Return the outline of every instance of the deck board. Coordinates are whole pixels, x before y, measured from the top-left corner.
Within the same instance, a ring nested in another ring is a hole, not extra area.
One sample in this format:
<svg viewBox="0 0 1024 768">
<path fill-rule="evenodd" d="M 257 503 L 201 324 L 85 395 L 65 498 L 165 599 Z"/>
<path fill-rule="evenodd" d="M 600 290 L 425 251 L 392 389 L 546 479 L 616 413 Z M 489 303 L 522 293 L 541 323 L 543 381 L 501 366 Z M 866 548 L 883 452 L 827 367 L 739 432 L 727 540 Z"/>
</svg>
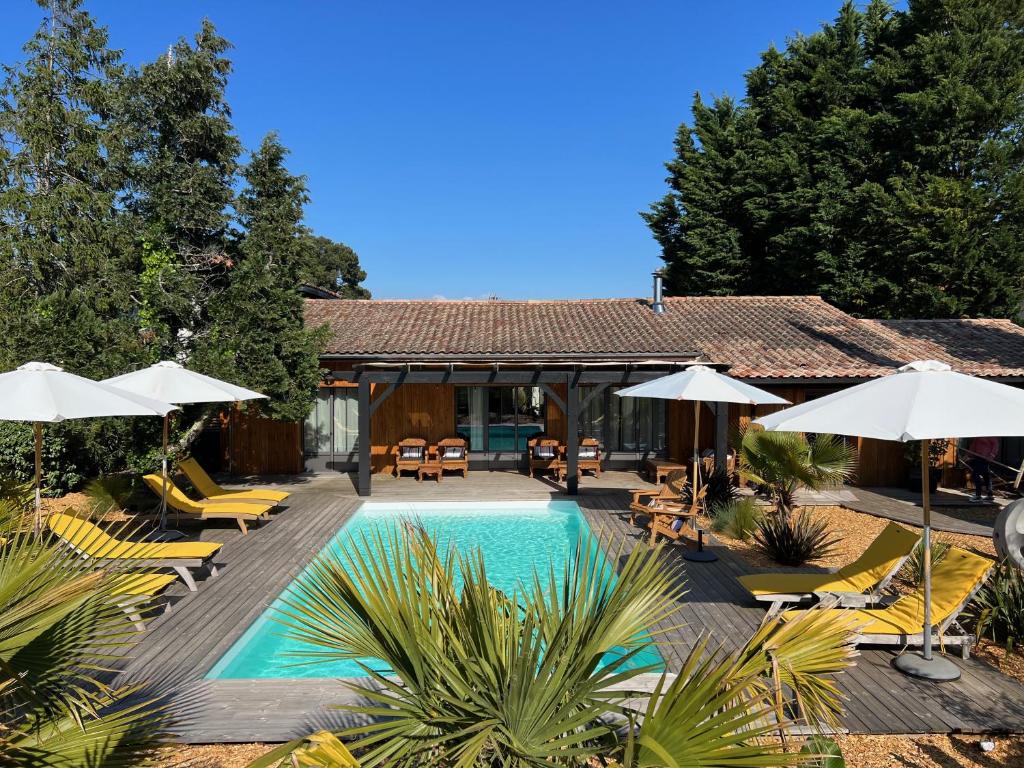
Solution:
<svg viewBox="0 0 1024 768">
<path fill-rule="evenodd" d="M 199 581 L 199 592 L 189 593 L 179 584 L 171 589 L 172 611 L 153 620 L 142 642 L 125 661 L 118 681 L 142 683 L 168 697 L 179 718 L 175 730 L 182 742 L 284 741 L 322 727 L 341 727 L 347 720 L 330 706 L 353 698 L 341 681 L 319 679 L 207 680 L 203 676 L 342 526 L 362 502 L 344 474 L 293 479 L 288 507 L 245 537 L 227 527 L 207 527 L 200 538 L 225 543 L 216 559 L 221 575 Z M 1024 688 L 977 660 L 956 661 L 964 671 L 960 681 L 941 685 L 911 680 L 891 668 L 892 652 L 863 649 L 856 666 L 838 680 L 848 700 L 843 725 L 852 732 L 897 733 L 1024 731 Z M 676 670 L 702 636 L 728 651 L 737 649 L 761 622 L 765 611 L 737 583 L 735 577 L 751 570 L 742 558 L 711 540 L 707 541 L 720 559 L 711 564 L 685 562 L 678 547 L 666 550 L 663 556 L 683 572 L 688 587 L 677 617 L 660 628 L 677 624 L 662 638 L 662 654 L 670 670 Z M 471 472 L 469 478 L 447 477 L 440 483 L 375 476 L 373 501 L 537 500 L 567 498 L 557 484 L 506 472 Z M 628 519 L 629 488 L 647 485 L 631 473 L 605 473 L 601 480 L 585 477 L 577 500 L 592 529 L 603 534 L 609 552 L 648 545 Z"/>
</svg>

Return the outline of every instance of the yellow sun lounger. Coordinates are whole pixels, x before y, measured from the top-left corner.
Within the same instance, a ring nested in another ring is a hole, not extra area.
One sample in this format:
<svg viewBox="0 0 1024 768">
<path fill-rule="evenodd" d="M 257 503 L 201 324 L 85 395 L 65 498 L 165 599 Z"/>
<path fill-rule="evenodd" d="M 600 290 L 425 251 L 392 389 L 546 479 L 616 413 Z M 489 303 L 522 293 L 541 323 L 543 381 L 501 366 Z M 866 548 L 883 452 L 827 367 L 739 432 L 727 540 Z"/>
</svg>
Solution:
<svg viewBox="0 0 1024 768">
<path fill-rule="evenodd" d="M 959 614 L 982 586 L 995 564 L 991 559 L 952 547 L 932 571 L 931 619 L 933 626 L 933 641 L 941 647 L 959 646 L 963 658 L 967 658 L 976 638 L 955 623 Z M 900 597 L 890 604 L 883 607 L 855 610 L 842 610 L 842 617 L 852 619 L 858 634 L 858 644 L 874 645 L 923 646 L 924 597 L 922 584 L 912 593 Z M 799 615 L 802 611 L 795 610 L 782 613 L 783 620 Z M 957 634 L 946 634 L 950 627 L 957 629 Z"/>
<path fill-rule="evenodd" d="M 232 519 L 236 521 L 243 534 L 247 533 L 247 522 L 256 522 L 269 518 L 269 512 L 273 507 L 274 503 L 221 502 L 207 501 L 193 501 L 168 478 L 167 497 L 168 506 L 184 514 L 197 516 L 201 519 Z M 160 475 L 150 474 L 143 477 L 144 482 L 159 498 L 162 494 L 162 479 Z"/>
<path fill-rule="evenodd" d="M 178 467 L 197 491 L 209 500 L 224 501 L 251 501 L 267 503 L 281 503 L 291 495 L 286 492 L 263 488 L 258 488 L 242 490 L 227 490 L 216 484 L 200 465 L 192 457 L 179 462 Z"/>
<path fill-rule="evenodd" d="M 210 542 L 137 542 L 117 539 L 87 520 L 62 513 L 55 513 L 48 516 L 47 525 L 63 542 L 98 565 L 119 564 L 134 568 L 170 568 L 179 575 L 191 591 L 196 591 L 196 586 L 189 569 L 206 567 L 212 577 L 217 575 L 217 570 L 212 561 L 212 556 L 221 549 L 222 544 Z"/>
<path fill-rule="evenodd" d="M 809 602 L 827 594 L 838 599 L 840 605 L 847 607 L 865 607 L 878 601 L 882 592 L 912 552 L 921 535 L 894 523 L 889 523 L 858 559 L 832 573 L 764 573 L 741 576 L 738 580 L 757 600 L 771 603 L 768 615 L 775 615 L 785 604 L 799 604 Z"/>
<path fill-rule="evenodd" d="M 113 589 L 111 594 L 118 599 L 118 604 L 126 613 L 137 629 L 142 632 L 145 628 L 142 613 L 143 605 L 149 602 L 177 579 L 175 575 L 155 573 L 124 573 L 115 575 Z"/>
</svg>

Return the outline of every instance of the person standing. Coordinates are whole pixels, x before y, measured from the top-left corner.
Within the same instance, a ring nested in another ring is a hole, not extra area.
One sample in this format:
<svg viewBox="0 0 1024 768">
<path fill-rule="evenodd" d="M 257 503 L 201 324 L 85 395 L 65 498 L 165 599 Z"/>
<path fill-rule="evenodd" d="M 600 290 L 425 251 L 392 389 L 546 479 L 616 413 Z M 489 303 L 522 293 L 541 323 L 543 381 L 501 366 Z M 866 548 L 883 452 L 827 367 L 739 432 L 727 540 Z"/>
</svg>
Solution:
<svg viewBox="0 0 1024 768">
<path fill-rule="evenodd" d="M 991 464 L 998 454 L 999 446 L 999 439 L 995 437 L 976 437 L 969 443 L 968 450 L 970 454 L 968 463 L 971 470 L 974 494 L 970 501 L 977 502 L 982 501 L 982 489 L 986 492 L 985 500 L 993 502 L 993 492 Z"/>
</svg>

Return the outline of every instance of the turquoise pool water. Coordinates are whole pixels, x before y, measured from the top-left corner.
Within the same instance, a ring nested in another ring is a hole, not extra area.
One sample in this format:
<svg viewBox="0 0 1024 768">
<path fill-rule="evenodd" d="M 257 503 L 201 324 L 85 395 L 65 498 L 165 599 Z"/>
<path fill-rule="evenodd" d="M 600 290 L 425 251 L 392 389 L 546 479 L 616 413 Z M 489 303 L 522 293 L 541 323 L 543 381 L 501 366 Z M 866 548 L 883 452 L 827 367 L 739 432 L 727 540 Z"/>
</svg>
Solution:
<svg viewBox="0 0 1024 768">
<path fill-rule="evenodd" d="M 332 548 L 362 547 L 362 534 L 370 534 L 378 526 L 393 526 L 405 520 L 416 520 L 444 547 L 452 545 L 463 551 L 476 547 L 482 550 L 491 584 L 509 593 L 531 578 L 535 568 L 547 569 L 551 562 L 560 578 L 574 552 L 579 535 L 588 533 L 588 524 L 574 501 L 551 502 L 365 503 L 327 546 Z M 271 618 L 290 587 L 248 629 L 208 673 L 208 678 L 311 678 L 360 676 L 361 670 L 354 660 L 302 663 L 301 654 L 307 645 L 284 636 L 285 628 Z M 663 663 L 657 651 L 652 648 L 634 659 L 636 666 Z"/>
</svg>

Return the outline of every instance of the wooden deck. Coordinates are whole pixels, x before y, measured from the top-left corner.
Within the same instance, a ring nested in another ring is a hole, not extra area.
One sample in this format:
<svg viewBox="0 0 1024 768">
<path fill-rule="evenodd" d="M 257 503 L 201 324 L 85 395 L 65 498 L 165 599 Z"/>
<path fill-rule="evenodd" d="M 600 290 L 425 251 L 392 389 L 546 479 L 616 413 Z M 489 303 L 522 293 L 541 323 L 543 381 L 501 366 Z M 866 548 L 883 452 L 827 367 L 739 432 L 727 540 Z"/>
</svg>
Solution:
<svg viewBox="0 0 1024 768">
<path fill-rule="evenodd" d="M 125 664 L 119 681 L 145 683 L 148 690 L 168 698 L 179 719 L 175 730 L 183 742 L 284 741 L 323 727 L 340 727 L 344 717 L 330 706 L 351 698 L 341 681 L 320 679 L 206 680 L 203 676 L 261 612 L 332 537 L 361 503 L 347 476 L 327 475 L 292 481 L 290 505 L 268 524 L 244 537 L 226 527 L 205 528 L 202 539 L 226 542 L 218 560 L 220 576 L 202 581 L 196 594 L 175 586 L 171 595 L 173 610 L 151 622 L 149 632 Z M 1024 732 L 1024 688 L 979 661 L 958 661 L 964 672 L 961 681 L 940 685 L 914 681 L 891 669 L 892 653 L 866 649 L 840 683 L 849 698 L 844 725 L 853 733 Z M 727 648 L 738 647 L 760 622 L 763 612 L 737 584 L 734 577 L 749 571 L 744 561 L 726 549 L 712 544 L 720 559 L 712 564 L 684 563 L 689 592 L 680 609 L 685 626 L 673 632 L 661 653 L 673 670 L 701 635 L 708 633 Z M 453 476 L 439 483 L 375 476 L 373 501 L 565 499 L 559 486 L 512 473 L 473 472 L 467 480 Z M 631 473 L 606 473 L 600 481 L 585 477 L 577 500 L 594 530 L 605 532 L 613 546 L 645 545 L 628 521 L 626 488 L 644 485 Z M 664 556 L 678 559 L 680 553 L 673 549 Z"/>
</svg>

